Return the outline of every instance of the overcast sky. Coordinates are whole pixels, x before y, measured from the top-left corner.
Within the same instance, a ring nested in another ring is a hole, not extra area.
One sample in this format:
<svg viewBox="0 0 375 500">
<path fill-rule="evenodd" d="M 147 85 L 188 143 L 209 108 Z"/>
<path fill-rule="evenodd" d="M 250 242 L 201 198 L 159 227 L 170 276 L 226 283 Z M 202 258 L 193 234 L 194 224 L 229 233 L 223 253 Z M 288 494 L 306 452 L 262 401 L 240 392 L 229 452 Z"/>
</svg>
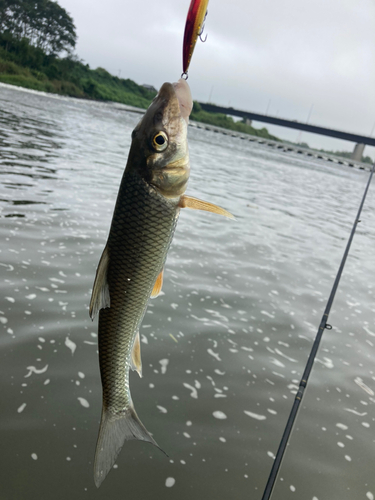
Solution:
<svg viewBox="0 0 375 500">
<path fill-rule="evenodd" d="M 306 121 L 311 111 L 310 123 L 375 136 L 375 0 L 210 0 L 205 31 L 208 35 L 207 43 L 197 42 L 189 72 L 189 82 L 194 99 L 256 112 L 272 114 L 287 118 Z M 159 88 L 164 81 L 176 81 L 182 73 L 182 44 L 185 22 L 190 0 L 57 0 L 74 18 L 78 36 L 76 54 L 93 68 L 101 66 L 113 74 L 132 79 L 141 84 L 147 83 Z M 324 137 L 273 126 L 265 125 L 275 135 L 295 141 L 299 138 L 312 146 L 351 150 L 353 144 Z M 366 147 L 365 153 L 375 157 L 375 148 Z"/>
</svg>

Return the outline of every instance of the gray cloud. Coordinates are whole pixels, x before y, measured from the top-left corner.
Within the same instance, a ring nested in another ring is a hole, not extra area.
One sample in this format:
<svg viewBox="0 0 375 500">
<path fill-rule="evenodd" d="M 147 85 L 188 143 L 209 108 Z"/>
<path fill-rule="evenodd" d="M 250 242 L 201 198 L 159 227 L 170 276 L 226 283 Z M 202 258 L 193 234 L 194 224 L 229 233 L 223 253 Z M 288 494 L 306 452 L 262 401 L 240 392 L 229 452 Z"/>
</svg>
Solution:
<svg viewBox="0 0 375 500">
<path fill-rule="evenodd" d="M 189 82 L 195 100 L 207 101 L 212 93 L 211 100 L 216 103 L 264 113 L 269 104 L 269 113 L 298 120 L 306 120 L 312 104 L 313 110 L 310 122 L 369 135 L 375 122 L 375 5 L 371 0 L 283 0 L 231 0 L 211 0 L 206 25 L 207 43 L 197 43 L 189 73 Z M 59 0 L 60 4 L 73 16 L 78 32 L 77 54 L 94 68 L 100 66 L 122 77 L 159 87 L 165 81 L 176 80 L 182 72 L 182 38 L 189 1 L 165 0 L 161 2 L 108 0 L 104 3 L 94 0 Z M 352 144 L 303 133 L 302 139 L 317 147 L 352 148 Z M 296 140 L 297 132 L 275 127 L 268 127 L 275 135 Z M 365 152 L 375 157 L 375 148 L 367 148 Z"/>
</svg>

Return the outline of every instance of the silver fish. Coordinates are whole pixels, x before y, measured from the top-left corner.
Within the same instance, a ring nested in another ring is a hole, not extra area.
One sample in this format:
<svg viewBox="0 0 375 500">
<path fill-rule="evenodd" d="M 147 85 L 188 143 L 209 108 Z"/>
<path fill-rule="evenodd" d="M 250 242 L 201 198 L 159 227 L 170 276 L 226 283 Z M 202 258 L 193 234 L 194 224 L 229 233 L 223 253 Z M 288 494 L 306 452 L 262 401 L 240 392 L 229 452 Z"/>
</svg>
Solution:
<svg viewBox="0 0 375 500">
<path fill-rule="evenodd" d="M 142 374 L 140 351 L 139 330 L 150 297 L 157 296 L 161 291 L 164 264 L 181 208 L 190 208 L 210 211 L 232 217 L 226 210 L 209 203 L 184 195 L 190 172 L 187 138 L 188 119 L 192 108 L 192 100 L 189 87 L 185 80 L 179 80 L 176 84 L 164 83 L 142 119 L 132 133 L 132 142 L 127 163 L 120 186 L 108 239 L 97 269 L 90 305 L 90 316 L 92 320 L 99 311 L 99 357 L 103 396 L 103 403 L 101 421 L 95 456 L 94 473 L 95 484 L 98 488 L 113 465 L 125 441 L 133 439 L 143 440 L 158 446 L 140 420 L 133 406 L 129 388 L 129 367 Z"/>
</svg>

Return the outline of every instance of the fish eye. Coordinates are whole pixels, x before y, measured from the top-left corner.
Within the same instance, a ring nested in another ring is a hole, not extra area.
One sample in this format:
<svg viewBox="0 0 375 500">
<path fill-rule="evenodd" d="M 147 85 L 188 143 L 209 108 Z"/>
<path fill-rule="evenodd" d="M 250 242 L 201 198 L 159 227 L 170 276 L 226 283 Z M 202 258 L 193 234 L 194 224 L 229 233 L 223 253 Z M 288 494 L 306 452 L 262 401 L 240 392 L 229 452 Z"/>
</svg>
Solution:
<svg viewBox="0 0 375 500">
<path fill-rule="evenodd" d="M 166 134 L 162 131 L 161 131 L 156 134 L 155 134 L 153 138 L 152 143 L 153 146 L 156 151 L 161 152 L 165 150 L 167 148 L 168 144 L 168 138 Z"/>
</svg>

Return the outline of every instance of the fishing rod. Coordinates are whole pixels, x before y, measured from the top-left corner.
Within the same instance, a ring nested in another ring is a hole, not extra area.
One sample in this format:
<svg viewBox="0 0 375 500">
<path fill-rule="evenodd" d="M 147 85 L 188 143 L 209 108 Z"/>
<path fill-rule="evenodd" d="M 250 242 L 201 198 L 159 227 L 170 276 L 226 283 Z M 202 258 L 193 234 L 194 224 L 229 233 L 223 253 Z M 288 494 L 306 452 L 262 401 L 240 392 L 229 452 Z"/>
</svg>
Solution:
<svg viewBox="0 0 375 500">
<path fill-rule="evenodd" d="M 357 226 L 360 221 L 360 216 L 367 194 L 375 168 L 375 163 L 374 163 L 366 186 L 358 212 L 355 220 L 352 229 L 339 269 L 337 274 L 322 318 L 301 380 L 299 386 L 279 447 L 263 494 L 262 500 L 267 500 L 271 498 L 272 493 L 282 461 L 293 427 L 307 384 L 324 330 L 326 329 L 330 330 L 333 327 L 327 323 L 329 315 L 339 283 L 351 245 Z"/>
</svg>

